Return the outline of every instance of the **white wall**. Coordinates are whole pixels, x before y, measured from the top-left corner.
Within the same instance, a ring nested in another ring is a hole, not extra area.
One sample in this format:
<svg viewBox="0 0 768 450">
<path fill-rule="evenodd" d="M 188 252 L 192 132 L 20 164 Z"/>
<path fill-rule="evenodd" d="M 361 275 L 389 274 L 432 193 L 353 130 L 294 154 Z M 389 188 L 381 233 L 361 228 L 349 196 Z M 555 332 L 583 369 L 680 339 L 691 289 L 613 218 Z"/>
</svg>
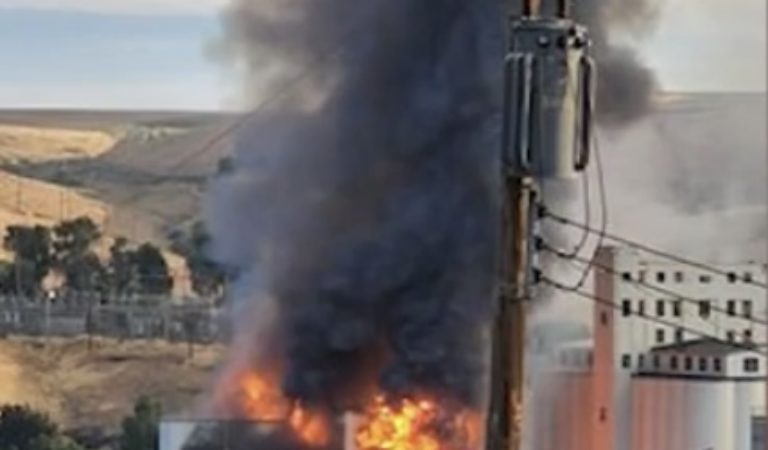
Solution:
<svg viewBox="0 0 768 450">
<path fill-rule="evenodd" d="M 759 382 L 708 381 L 662 378 L 640 378 L 634 378 L 632 387 L 633 407 L 632 435 L 628 437 L 632 444 L 631 450 L 751 450 L 751 418 L 756 398 L 764 399 L 764 384 Z"/>
</svg>

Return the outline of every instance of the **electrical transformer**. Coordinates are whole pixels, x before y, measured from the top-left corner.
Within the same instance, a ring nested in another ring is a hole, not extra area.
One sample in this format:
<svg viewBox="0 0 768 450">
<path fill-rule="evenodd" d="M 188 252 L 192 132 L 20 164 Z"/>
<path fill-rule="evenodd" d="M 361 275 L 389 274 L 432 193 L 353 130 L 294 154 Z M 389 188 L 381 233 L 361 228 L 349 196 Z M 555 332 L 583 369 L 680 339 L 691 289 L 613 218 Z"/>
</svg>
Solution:
<svg viewBox="0 0 768 450">
<path fill-rule="evenodd" d="M 544 18 L 523 17 L 513 19 L 510 46 L 505 65 L 505 100 L 503 142 L 503 156 L 506 168 L 510 175 L 541 178 L 570 178 L 585 169 L 589 161 L 593 125 L 595 73 L 594 64 L 588 54 L 590 42 L 585 28 L 566 18 Z"/>
</svg>

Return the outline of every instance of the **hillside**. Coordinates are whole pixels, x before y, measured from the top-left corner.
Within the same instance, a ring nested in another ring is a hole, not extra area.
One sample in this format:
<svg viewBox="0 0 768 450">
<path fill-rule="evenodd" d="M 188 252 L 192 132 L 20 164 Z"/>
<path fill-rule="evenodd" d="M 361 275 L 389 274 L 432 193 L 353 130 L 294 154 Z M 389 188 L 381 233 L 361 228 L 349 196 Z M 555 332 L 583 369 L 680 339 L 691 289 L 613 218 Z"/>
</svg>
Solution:
<svg viewBox="0 0 768 450">
<path fill-rule="evenodd" d="M 197 347 L 193 359 L 187 358 L 187 345 L 156 342 L 119 342 L 101 339 L 94 340 L 93 349 L 89 351 L 86 338 L 71 340 L 52 340 L 47 343 L 41 340 L 24 339 L 0 340 L 0 404 L 26 404 L 49 414 L 66 428 L 101 426 L 114 427 L 129 413 L 136 399 L 142 395 L 147 395 L 160 399 L 168 413 L 182 413 L 194 408 L 195 401 L 204 390 L 224 352 L 220 347 Z"/>
</svg>

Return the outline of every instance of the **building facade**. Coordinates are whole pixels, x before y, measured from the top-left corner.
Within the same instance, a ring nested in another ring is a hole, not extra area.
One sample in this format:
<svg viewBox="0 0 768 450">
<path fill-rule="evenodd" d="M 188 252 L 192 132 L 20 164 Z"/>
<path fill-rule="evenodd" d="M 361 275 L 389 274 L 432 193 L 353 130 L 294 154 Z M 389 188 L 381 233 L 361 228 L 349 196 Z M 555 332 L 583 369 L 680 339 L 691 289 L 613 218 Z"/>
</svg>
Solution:
<svg viewBox="0 0 768 450">
<path fill-rule="evenodd" d="M 765 267 L 755 263 L 718 266 L 719 274 L 681 264 L 646 259 L 630 249 L 604 248 L 599 251 L 594 270 L 593 338 L 591 342 L 566 345 L 558 350 L 555 367 L 546 377 L 546 394 L 539 397 L 548 405 L 537 412 L 534 450 L 765 450 L 764 433 L 766 409 L 766 289 L 753 283 L 765 283 Z"/>
</svg>

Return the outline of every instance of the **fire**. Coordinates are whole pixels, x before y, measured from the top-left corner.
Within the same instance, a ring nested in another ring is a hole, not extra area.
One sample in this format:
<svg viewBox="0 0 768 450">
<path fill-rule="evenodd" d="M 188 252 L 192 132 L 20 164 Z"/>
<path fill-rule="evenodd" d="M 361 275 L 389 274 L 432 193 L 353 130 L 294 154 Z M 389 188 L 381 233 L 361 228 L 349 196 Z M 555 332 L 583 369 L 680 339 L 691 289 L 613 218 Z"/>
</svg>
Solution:
<svg viewBox="0 0 768 450">
<path fill-rule="evenodd" d="M 240 377 L 238 384 L 240 409 L 248 419 L 256 421 L 285 422 L 287 426 L 295 437 L 303 444 L 314 447 L 322 447 L 327 446 L 331 439 L 330 424 L 327 416 L 323 413 L 312 411 L 303 407 L 297 402 L 286 398 L 279 389 L 279 385 L 275 377 L 254 373 L 249 373 Z"/>
<path fill-rule="evenodd" d="M 444 408 L 436 402 L 427 398 L 417 399 L 404 398 L 393 402 L 389 401 L 383 396 L 378 396 L 366 411 L 361 425 L 357 431 L 355 438 L 357 450 L 477 450 L 481 442 L 479 415 L 468 410 L 455 411 Z"/>
</svg>

